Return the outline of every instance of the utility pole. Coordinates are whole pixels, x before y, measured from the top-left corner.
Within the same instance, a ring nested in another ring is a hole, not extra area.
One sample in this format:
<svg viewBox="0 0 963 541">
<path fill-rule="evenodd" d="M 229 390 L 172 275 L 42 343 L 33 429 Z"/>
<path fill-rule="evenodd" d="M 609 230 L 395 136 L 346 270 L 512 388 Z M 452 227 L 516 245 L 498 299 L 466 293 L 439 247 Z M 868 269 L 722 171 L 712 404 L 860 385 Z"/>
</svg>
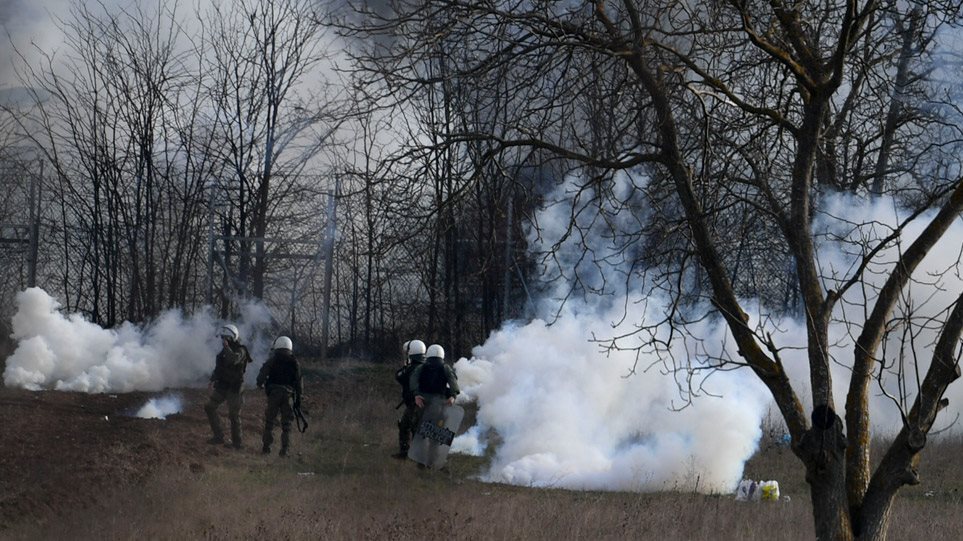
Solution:
<svg viewBox="0 0 963 541">
<path fill-rule="evenodd" d="M 336 198 L 340 191 L 340 179 L 336 179 L 334 192 L 329 194 L 327 209 L 327 223 L 325 235 L 325 254 L 324 285 L 322 311 L 321 362 L 325 361 L 327 357 L 328 344 L 330 329 L 331 309 L 330 311 L 333 267 L 334 246 L 336 231 Z"/>
</svg>

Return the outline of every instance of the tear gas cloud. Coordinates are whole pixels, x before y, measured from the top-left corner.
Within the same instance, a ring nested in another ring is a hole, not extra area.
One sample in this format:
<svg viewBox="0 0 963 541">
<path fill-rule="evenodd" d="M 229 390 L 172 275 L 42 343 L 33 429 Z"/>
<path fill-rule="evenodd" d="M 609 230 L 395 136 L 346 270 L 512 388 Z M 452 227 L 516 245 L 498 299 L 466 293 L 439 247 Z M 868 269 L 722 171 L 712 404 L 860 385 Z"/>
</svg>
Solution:
<svg viewBox="0 0 963 541">
<path fill-rule="evenodd" d="M 169 394 L 163 396 L 150 399 L 133 415 L 138 418 L 151 419 L 166 419 L 167 416 L 179 413 L 182 409 L 183 405 L 183 400 L 178 394 Z"/>
<path fill-rule="evenodd" d="M 589 342 L 585 331 L 597 327 L 601 318 L 610 315 L 566 314 L 549 327 L 540 319 L 523 326 L 509 326 L 493 334 L 485 344 L 475 349 L 473 360 L 461 360 L 455 365 L 466 395 L 478 401 L 478 426 L 493 429 L 501 439 L 489 471 L 483 476 L 486 480 L 531 486 L 620 490 L 655 490 L 664 489 L 726 491 L 741 477 L 744 462 L 754 452 L 761 433 L 760 422 L 768 403 L 761 385 L 738 372 L 720 373 L 709 380 L 707 391 L 722 397 L 703 396 L 678 412 L 670 408 L 681 405 L 677 380 L 654 370 L 626 377 L 635 360 L 632 351 L 601 355 L 596 344 Z M 706 332 L 725 340 L 723 328 L 706 328 Z"/>
<path fill-rule="evenodd" d="M 738 371 L 718 373 L 705 382 L 695 381 L 700 397 L 683 407 L 690 382 L 683 373 L 671 372 L 658 358 L 637 357 L 633 350 L 603 352 L 592 336 L 602 339 L 632 331 L 636 323 L 664 318 L 667 304 L 653 294 L 638 304 L 617 289 L 629 279 L 629 295 L 637 295 L 643 283 L 632 284 L 621 263 L 630 264 L 620 232 L 637 230 L 641 211 L 636 208 L 619 212 L 603 203 L 603 207 L 576 213 L 582 235 L 571 235 L 556 252 L 555 274 L 545 276 L 559 287 L 537 302 L 541 318 L 526 324 L 508 324 L 473 351 L 473 357 L 456 362 L 464 399 L 478 401 L 477 425 L 469 430 L 470 438 L 455 441 L 454 451 L 480 454 L 493 433 L 499 438 L 489 470 L 482 475 L 484 480 L 531 486 L 615 490 L 695 490 L 711 492 L 731 490 L 740 479 L 744 463 L 756 449 L 768 401 L 764 387 L 750 375 Z M 669 354 L 684 360 L 694 353 L 734 348 L 725 327 L 707 319 L 693 328 L 691 340 L 677 337 Z M 562 201 L 548 206 L 536 217 L 542 234 L 529 240 L 536 247 L 550 247 L 562 237 L 573 214 L 567 200 L 571 185 L 566 183 L 550 200 Z M 639 201 L 638 179 L 623 174 L 616 187 L 614 202 Z M 569 295 L 574 288 L 603 294 Z M 568 297 L 560 313 L 553 299 Z M 668 339 L 666 327 L 659 338 Z"/>
<path fill-rule="evenodd" d="M 63 314 L 60 304 L 42 289 L 31 288 L 17 294 L 17 311 L 12 320 L 13 337 L 19 344 L 7 361 L 3 376 L 5 385 L 21 387 L 33 390 L 48 389 L 94 393 L 113 392 L 152 391 L 203 384 L 213 369 L 215 357 L 222 344 L 215 334 L 222 323 L 207 308 L 187 317 L 177 310 L 166 311 L 148 325 L 140 326 L 127 322 L 114 329 L 105 329 L 87 320 L 80 314 Z M 240 321 L 236 322 L 243 342 L 249 347 L 255 360 L 264 361 L 270 344 L 261 331 L 270 325 L 270 312 L 261 304 L 248 303 L 242 307 Z M 253 379 L 257 374 L 256 366 L 248 368 L 246 377 Z"/>
<path fill-rule="evenodd" d="M 609 215 L 603 210 L 579 215 L 586 236 L 559 244 L 557 280 L 561 288 L 539 302 L 540 320 L 506 325 L 456 364 L 464 401 L 477 401 L 477 423 L 455 441 L 452 451 L 480 455 L 491 441 L 493 461 L 482 475 L 483 480 L 531 486 L 638 491 L 677 489 L 712 492 L 733 490 L 741 477 L 745 461 L 757 450 L 762 422 L 772 406 L 768 392 L 749 370 L 697 372 L 691 380 L 672 366 L 700 366 L 707 359 L 724 357 L 738 351 L 727 328 L 719 319 L 701 320 L 674 334 L 671 346 L 661 352 L 621 350 L 603 351 L 596 339 L 620 336 L 666 316 L 668 301 L 641 281 L 633 284 L 627 269 L 631 259 L 621 256 L 617 232 L 637 230 L 638 210 Z M 957 260 L 963 235 L 963 224 L 957 222 L 915 276 L 931 278 L 909 289 L 905 299 L 927 299 L 928 303 L 911 302 L 918 316 L 936 315 L 952 303 L 963 288 Z M 840 321 L 832 326 L 836 400 L 842 409 L 857 327 L 843 323 L 845 314 L 855 322 L 894 262 L 899 246 L 882 252 L 868 274 L 867 287 L 849 292 L 836 315 Z M 818 229 L 849 240 L 883 235 L 902 213 L 891 199 L 881 198 L 873 204 L 839 198 L 826 201 Z M 772 313 L 756 301 L 744 301 L 752 326 L 772 333 L 778 345 L 805 348 L 805 324 L 790 318 L 774 321 L 763 316 Z M 571 204 L 549 205 L 538 216 L 542 234 L 529 236 L 534 245 L 550 246 L 561 237 L 572 214 Z M 826 241 L 820 248 L 820 265 L 827 277 L 851 270 L 856 254 L 849 243 Z M 801 399 L 811 408 L 806 350 L 788 348 L 780 353 Z M 900 426 L 899 410 L 878 392 L 871 406 L 877 431 L 890 434 Z M 561 310 L 550 300 L 568 296 L 576 277 L 583 287 L 606 293 L 599 296 L 571 297 Z M 624 175 L 619 181 L 617 200 L 630 202 L 640 180 Z M 904 250 L 931 217 L 929 213 L 907 229 L 900 242 Z M 958 385 L 950 388 L 956 408 L 940 418 L 952 420 L 958 411 L 962 392 Z M 922 360 L 935 332 L 920 337 L 917 345 Z M 636 334 L 618 343 L 625 348 L 639 345 Z M 567 184 L 554 197 L 562 200 L 572 191 Z M 654 336 L 662 341 L 670 338 L 665 327 Z M 630 286 L 616 295 L 612 284 Z M 679 411 L 691 391 L 694 400 Z M 895 378 L 883 378 L 885 385 L 893 387 Z M 838 287 L 831 278 L 825 287 Z M 711 312 L 708 305 L 694 311 Z M 597 261 L 618 262 L 610 267 Z M 889 343 L 888 355 L 897 350 Z M 899 311 L 910 308 L 905 301 Z"/>
</svg>

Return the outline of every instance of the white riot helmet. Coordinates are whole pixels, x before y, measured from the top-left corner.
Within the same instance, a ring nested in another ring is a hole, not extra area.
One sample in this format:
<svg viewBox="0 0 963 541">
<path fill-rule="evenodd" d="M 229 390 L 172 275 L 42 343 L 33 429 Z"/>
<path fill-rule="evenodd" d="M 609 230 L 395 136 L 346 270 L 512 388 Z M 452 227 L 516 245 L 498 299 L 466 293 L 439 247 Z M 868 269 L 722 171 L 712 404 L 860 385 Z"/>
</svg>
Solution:
<svg viewBox="0 0 963 541">
<path fill-rule="evenodd" d="M 424 342 L 416 339 L 417 340 L 411 340 L 407 345 L 407 353 L 409 357 L 415 355 L 424 355 L 426 351 L 426 347 Z"/>
<path fill-rule="evenodd" d="M 426 357 L 430 358 L 437 357 L 443 359 L 445 358 L 445 352 L 442 346 L 436 344 L 432 344 L 427 350 Z"/>
<path fill-rule="evenodd" d="M 231 341 L 234 342 L 238 341 L 239 337 L 239 332 L 236 326 L 232 324 L 227 324 L 222 326 L 219 332 L 219 336 L 226 338 Z"/>
<path fill-rule="evenodd" d="M 291 351 L 293 351 L 293 345 L 292 341 L 289 337 L 283 336 L 279 336 L 274 342 L 271 349 L 277 350 L 281 349 Z"/>
</svg>

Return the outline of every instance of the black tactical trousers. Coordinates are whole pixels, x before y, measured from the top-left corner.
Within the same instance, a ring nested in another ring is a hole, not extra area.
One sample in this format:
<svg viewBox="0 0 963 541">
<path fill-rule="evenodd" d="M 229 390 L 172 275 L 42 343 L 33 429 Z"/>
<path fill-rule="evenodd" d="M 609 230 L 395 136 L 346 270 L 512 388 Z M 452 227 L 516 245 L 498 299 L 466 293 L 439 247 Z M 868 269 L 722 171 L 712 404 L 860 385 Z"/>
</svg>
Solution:
<svg viewBox="0 0 963 541">
<path fill-rule="evenodd" d="M 399 450 L 401 454 L 406 454 L 410 446 L 410 443 L 418 426 L 423 410 L 418 408 L 415 404 L 406 405 L 402 417 L 398 420 L 399 434 Z"/>
<path fill-rule="evenodd" d="M 287 387 L 276 385 L 270 385 L 267 390 L 267 405 L 265 411 L 265 423 L 262 438 L 262 442 L 265 449 L 269 448 L 273 441 L 273 431 L 279 412 L 281 420 L 281 453 L 286 454 L 289 447 L 291 426 L 294 420 L 294 414 L 292 405 L 293 391 Z"/>
</svg>

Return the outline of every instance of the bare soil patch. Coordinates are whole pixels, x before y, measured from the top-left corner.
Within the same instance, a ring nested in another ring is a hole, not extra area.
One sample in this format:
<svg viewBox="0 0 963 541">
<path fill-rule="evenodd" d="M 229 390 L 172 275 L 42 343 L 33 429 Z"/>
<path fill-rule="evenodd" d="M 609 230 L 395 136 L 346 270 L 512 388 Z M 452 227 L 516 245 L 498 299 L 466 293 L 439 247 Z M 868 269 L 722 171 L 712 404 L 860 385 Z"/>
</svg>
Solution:
<svg viewBox="0 0 963 541">
<path fill-rule="evenodd" d="M 649 494 L 581 492 L 482 483 L 477 479 L 486 459 L 453 455 L 445 472 L 419 470 L 414 463 L 390 458 L 396 447 L 397 394 L 390 366 L 349 361 L 308 368 L 307 403 L 311 425 L 306 435 L 295 434 L 292 458 L 259 454 L 264 397 L 256 390 L 247 391 L 243 417 L 246 448 L 241 451 L 205 444 L 209 431 L 202 407 L 208 393 L 203 389 L 181 390 L 185 410 L 163 421 L 139 419 L 128 416 L 157 393 L 98 395 L 0 388 L 0 539 L 420 539 L 443 536 L 470 539 L 707 539 L 812 539 L 810 499 L 801 468 L 789 450 L 767 439 L 746 468 L 746 477 L 777 480 L 790 500 L 771 504 L 735 502 L 732 496 L 668 492 Z M 959 513 L 963 483 L 963 447 L 959 438 L 934 438 L 921 466 L 922 485 L 902 491 L 894 507 L 890 536 L 895 539 L 958 540 L 963 532 L 963 514 Z"/>
<path fill-rule="evenodd" d="M 200 471 L 211 460 L 235 451 L 204 443 L 209 431 L 202 407 L 208 393 L 201 389 L 178 390 L 184 401 L 184 411 L 161 420 L 135 418 L 134 413 L 151 398 L 164 393 L 93 394 L 53 391 L 32 391 L 0 387 L 0 531 L 21 523 L 42 524 L 70 509 L 91 507 L 115 490 L 126 486 L 142 484 L 160 469 L 174 467 Z M 256 435 L 250 429 L 261 424 L 256 412 L 264 410 L 256 404 L 264 399 L 248 392 L 248 407 L 243 411 L 242 421 L 247 424 L 249 439 Z"/>
</svg>

